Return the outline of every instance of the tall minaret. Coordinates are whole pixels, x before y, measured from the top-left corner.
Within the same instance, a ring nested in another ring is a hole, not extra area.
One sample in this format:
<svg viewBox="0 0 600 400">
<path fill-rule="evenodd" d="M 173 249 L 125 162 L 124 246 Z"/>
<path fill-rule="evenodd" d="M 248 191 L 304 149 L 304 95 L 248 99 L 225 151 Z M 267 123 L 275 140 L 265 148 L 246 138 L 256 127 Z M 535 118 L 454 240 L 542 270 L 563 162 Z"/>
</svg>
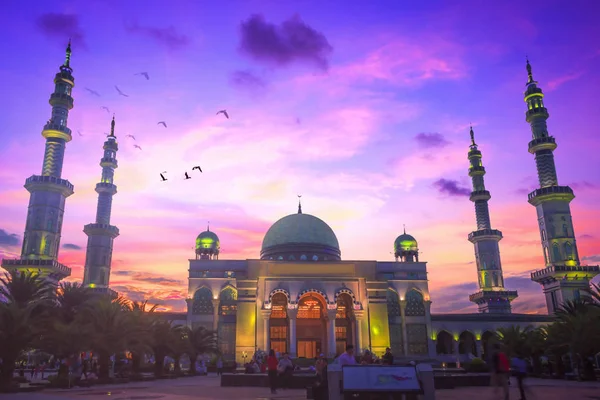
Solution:
<svg viewBox="0 0 600 400">
<path fill-rule="evenodd" d="M 102 172 L 101 182 L 97 183 L 95 190 L 98 194 L 97 210 L 95 223 L 84 225 L 84 231 L 88 237 L 83 284 L 91 288 L 107 289 L 109 282 L 113 245 L 113 241 L 119 234 L 119 229 L 115 226 L 110 225 L 112 198 L 117 192 L 117 187 L 113 184 L 114 169 L 118 167 L 116 156 L 118 146 L 114 132 L 115 120 L 113 115 L 110 134 L 104 144 L 104 154 L 100 161 Z"/>
<path fill-rule="evenodd" d="M 537 82 L 533 79 L 531 66 L 528 60 L 526 66 L 528 77 L 524 99 L 527 104 L 526 120 L 531 126 L 532 138 L 528 146 L 530 153 L 535 155 L 538 176 L 540 187 L 528 195 L 528 202 L 536 208 L 543 252 L 546 268 L 531 273 L 531 279 L 543 286 L 549 313 L 554 313 L 563 302 L 579 298 L 584 290 L 589 288 L 589 281 L 600 272 L 599 266 L 581 266 L 578 253 L 569 203 L 574 199 L 575 195 L 570 187 L 559 185 L 554 161 L 553 152 L 557 147 L 555 138 L 548 134 L 546 121 L 549 116 L 548 110 L 544 107 L 542 90 L 537 87 Z"/>
<path fill-rule="evenodd" d="M 57 262 L 65 204 L 65 199 L 74 193 L 74 186 L 67 180 L 61 178 L 66 143 L 72 140 L 71 131 L 67 126 L 67 122 L 69 110 L 73 108 L 73 99 L 71 93 L 74 86 L 74 79 L 70 65 L 71 49 L 70 41 L 66 51 L 66 59 L 54 79 L 55 88 L 48 101 L 52 107 L 51 117 L 43 127 L 42 136 L 46 139 L 45 152 L 41 175 L 33 175 L 27 179 L 24 186 L 30 193 L 30 198 L 21 254 L 20 259 L 2 260 L 2 267 L 8 270 L 29 271 L 38 273 L 55 283 L 71 274 L 71 269 Z"/>
<path fill-rule="evenodd" d="M 488 202 L 491 197 L 490 192 L 486 190 L 484 182 L 485 169 L 482 164 L 482 155 L 475 142 L 472 126 L 470 130 L 471 142 L 468 158 L 470 162 L 469 175 L 472 179 L 473 189 L 469 198 L 475 205 L 477 229 L 468 235 L 468 240 L 474 244 L 478 276 L 479 291 L 469 296 L 470 300 L 478 305 L 479 313 L 511 313 L 511 301 L 518 296 L 517 291 L 508 291 L 504 288 L 504 284 L 499 246 L 499 242 L 503 237 L 501 231 L 491 228 Z"/>
</svg>

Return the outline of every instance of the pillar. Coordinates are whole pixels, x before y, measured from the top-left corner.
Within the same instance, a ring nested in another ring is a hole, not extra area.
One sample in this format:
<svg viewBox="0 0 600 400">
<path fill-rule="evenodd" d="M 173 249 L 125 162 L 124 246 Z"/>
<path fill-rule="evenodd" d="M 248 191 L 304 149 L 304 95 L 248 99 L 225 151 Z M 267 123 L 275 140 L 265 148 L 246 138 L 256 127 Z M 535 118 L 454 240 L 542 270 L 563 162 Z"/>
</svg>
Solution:
<svg viewBox="0 0 600 400">
<path fill-rule="evenodd" d="M 453 338 L 453 354 L 455 358 L 457 366 L 458 367 L 460 367 L 460 361 L 459 344 L 459 340 L 458 336 L 457 336 Z"/>
<path fill-rule="evenodd" d="M 334 358 L 336 354 L 336 345 L 335 328 L 335 324 L 337 309 L 327 309 L 327 327 L 328 357 Z"/>
<path fill-rule="evenodd" d="M 362 340 L 363 336 L 362 332 L 364 323 L 365 315 L 363 310 L 355 310 L 354 313 L 355 317 L 356 329 L 356 345 L 355 354 L 360 355 L 365 347 L 367 347 Z"/>
<path fill-rule="evenodd" d="M 482 343 L 481 339 L 476 339 L 476 355 L 478 358 L 482 358 L 482 352 L 483 354 L 482 347 Z"/>
<path fill-rule="evenodd" d="M 290 338 L 289 353 L 290 357 L 295 358 L 297 354 L 296 328 L 297 307 L 292 309 L 288 309 L 289 329 L 289 340 Z"/>
<path fill-rule="evenodd" d="M 400 310 L 401 314 L 402 330 L 402 334 L 403 346 L 404 356 L 408 356 L 408 340 L 407 335 L 406 320 L 405 316 L 406 300 L 400 300 Z"/>
<path fill-rule="evenodd" d="M 260 311 L 262 316 L 263 322 L 263 348 L 265 352 L 269 353 L 270 347 L 270 328 L 269 324 L 270 320 L 270 316 L 271 310 L 265 309 L 264 309 Z"/>
<path fill-rule="evenodd" d="M 430 314 L 431 306 L 431 300 L 424 301 L 426 315 L 425 313 L 427 327 L 428 347 L 428 351 L 429 357 L 436 357 L 436 344 L 433 338 L 433 330 L 431 320 L 431 312 Z"/>
<path fill-rule="evenodd" d="M 218 330 L 219 310 L 220 299 L 214 299 L 212 300 L 213 306 L 213 329 L 216 333 Z"/>
</svg>

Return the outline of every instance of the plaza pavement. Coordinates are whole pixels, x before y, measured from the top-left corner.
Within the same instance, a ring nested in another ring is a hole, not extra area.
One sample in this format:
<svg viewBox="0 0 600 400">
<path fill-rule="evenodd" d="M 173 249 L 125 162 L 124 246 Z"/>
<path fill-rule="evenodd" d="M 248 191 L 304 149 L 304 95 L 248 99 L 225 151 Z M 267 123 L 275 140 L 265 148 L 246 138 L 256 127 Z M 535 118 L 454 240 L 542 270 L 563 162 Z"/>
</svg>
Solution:
<svg viewBox="0 0 600 400">
<path fill-rule="evenodd" d="M 268 388 L 226 387 L 220 387 L 220 380 L 213 374 L 209 376 L 201 377 L 172 379 L 116 385 L 106 385 L 89 388 L 75 388 L 70 390 L 50 389 L 34 393 L 0 394 L 0 399 L 5 400 L 147 400 L 246 400 L 289 399 L 298 400 L 305 399 L 305 390 L 281 390 L 275 395 L 271 395 Z M 600 400 L 600 382 L 582 382 L 529 379 L 528 400 Z M 470 387 L 436 391 L 436 400 L 462 400 L 466 399 L 493 400 L 502 398 L 499 392 L 494 396 L 493 389 L 489 387 Z M 516 400 L 520 398 L 515 382 L 512 383 L 510 396 L 510 400 Z"/>
</svg>

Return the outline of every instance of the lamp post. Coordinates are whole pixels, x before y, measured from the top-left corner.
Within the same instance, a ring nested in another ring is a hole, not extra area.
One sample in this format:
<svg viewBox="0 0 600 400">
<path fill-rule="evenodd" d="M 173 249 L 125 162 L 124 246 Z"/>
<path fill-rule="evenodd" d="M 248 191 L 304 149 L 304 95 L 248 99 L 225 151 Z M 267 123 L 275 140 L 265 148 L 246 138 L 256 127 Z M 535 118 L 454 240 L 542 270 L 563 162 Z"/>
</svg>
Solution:
<svg viewBox="0 0 600 400">
<path fill-rule="evenodd" d="M 246 351 L 243 351 L 242 353 L 243 363 L 245 367 L 246 362 L 247 361 L 245 361 L 248 356 Z"/>
</svg>

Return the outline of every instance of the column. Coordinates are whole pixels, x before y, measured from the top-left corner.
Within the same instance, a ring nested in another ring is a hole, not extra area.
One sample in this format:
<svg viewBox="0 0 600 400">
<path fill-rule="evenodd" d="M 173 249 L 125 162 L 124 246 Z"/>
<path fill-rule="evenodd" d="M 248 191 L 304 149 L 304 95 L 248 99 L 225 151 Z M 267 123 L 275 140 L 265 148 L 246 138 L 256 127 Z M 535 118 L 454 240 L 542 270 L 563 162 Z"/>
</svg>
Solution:
<svg viewBox="0 0 600 400">
<path fill-rule="evenodd" d="M 212 300 L 213 306 L 213 329 L 216 333 L 218 330 L 219 308 L 220 299 L 214 299 Z"/>
<path fill-rule="evenodd" d="M 476 339 L 476 356 L 481 359 L 482 357 L 482 343 L 481 339 Z"/>
<path fill-rule="evenodd" d="M 424 302 L 426 313 L 427 334 L 428 336 L 428 351 L 429 357 L 434 357 L 437 355 L 436 348 L 436 343 L 433 339 L 433 330 L 431 320 L 431 312 L 430 314 L 431 306 L 431 300 L 425 300 Z"/>
<path fill-rule="evenodd" d="M 328 347 L 327 352 L 329 357 L 335 357 L 336 353 L 336 345 L 335 328 L 335 324 L 337 309 L 327 309 L 327 327 Z"/>
<path fill-rule="evenodd" d="M 192 319 L 193 304 L 193 300 L 192 298 L 188 298 L 186 299 L 187 311 L 187 318 L 186 322 L 187 326 L 191 329 L 193 328 Z"/>
<path fill-rule="evenodd" d="M 402 328 L 402 332 L 403 348 L 404 356 L 408 356 L 408 340 L 407 335 L 406 320 L 405 316 L 406 300 L 400 300 L 400 308 L 401 316 Z"/>
<path fill-rule="evenodd" d="M 262 309 L 261 312 L 263 320 L 263 347 L 264 351 L 268 353 L 271 347 L 270 346 L 270 328 L 269 323 L 271 310 L 266 309 Z"/>
<path fill-rule="evenodd" d="M 294 308 L 292 309 L 288 309 L 289 327 L 289 339 L 290 341 L 288 354 L 289 352 L 290 357 L 295 358 L 297 355 L 296 329 L 296 324 L 297 310 L 298 309 Z"/>
<path fill-rule="evenodd" d="M 364 317 L 364 312 L 363 310 L 357 311 L 359 310 L 355 310 L 354 312 L 356 319 L 355 318 L 356 328 L 356 346 L 355 353 L 359 356 L 362 352 L 363 348 L 362 339 L 362 335 L 363 323 L 365 316 Z M 368 346 L 363 346 L 366 347 Z"/>
</svg>

